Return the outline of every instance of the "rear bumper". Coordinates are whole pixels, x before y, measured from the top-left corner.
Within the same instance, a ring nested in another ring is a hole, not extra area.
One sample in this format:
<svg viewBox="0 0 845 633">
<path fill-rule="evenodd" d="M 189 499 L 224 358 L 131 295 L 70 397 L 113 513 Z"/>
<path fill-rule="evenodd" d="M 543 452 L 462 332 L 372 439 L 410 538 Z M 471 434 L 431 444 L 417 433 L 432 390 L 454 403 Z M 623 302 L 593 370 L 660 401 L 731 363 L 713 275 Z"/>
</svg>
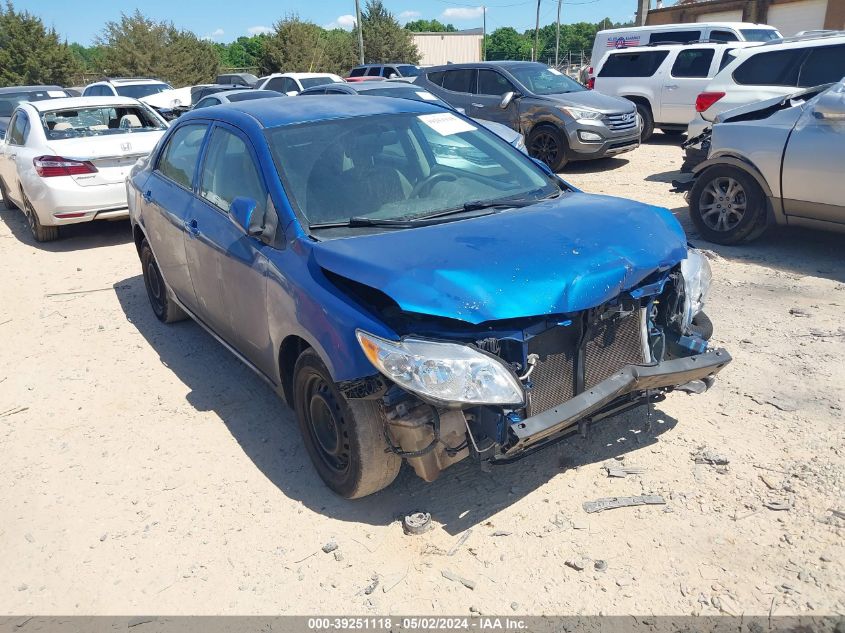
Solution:
<svg viewBox="0 0 845 633">
<path fill-rule="evenodd" d="M 714 349 L 704 353 L 666 361 L 652 366 L 628 365 L 609 378 L 558 406 L 511 425 L 511 430 L 517 440 L 501 457 L 500 461 L 508 461 L 528 449 L 552 441 L 582 421 L 594 421 L 618 411 L 626 399 L 635 404 L 641 399 L 630 396 L 644 395 L 646 391 L 664 389 L 684 385 L 692 381 L 712 378 L 732 360 L 728 352 L 722 349 Z"/>
<path fill-rule="evenodd" d="M 23 184 L 28 199 L 35 211 L 41 224 L 45 226 L 58 226 L 92 221 L 96 219 L 119 219 L 128 217 L 128 209 L 126 187 L 124 182 L 87 186 L 80 186 L 70 177 L 58 177 L 46 179 L 33 176 Z"/>
</svg>

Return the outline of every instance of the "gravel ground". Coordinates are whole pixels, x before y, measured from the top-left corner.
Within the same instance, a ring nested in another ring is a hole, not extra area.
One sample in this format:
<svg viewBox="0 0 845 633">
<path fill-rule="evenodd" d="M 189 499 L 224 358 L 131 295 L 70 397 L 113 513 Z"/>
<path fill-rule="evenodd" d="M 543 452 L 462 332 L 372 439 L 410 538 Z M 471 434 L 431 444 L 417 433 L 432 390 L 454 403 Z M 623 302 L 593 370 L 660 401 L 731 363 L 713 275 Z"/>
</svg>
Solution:
<svg viewBox="0 0 845 633">
<path fill-rule="evenodd" d="M 708 312 L 716 324 L 715 343 L 727 347 L 735 359 L 705 395 L 672 394 L 649 415 L 644 407 L 601 423 L 589 434 L 487 474 L 465 461 L 427 485 L 406 471 L 390 489 L 358 502 L 344 502 L 327 491 L 310 465 L 291 413 L 255 376 L 191 321 L 167 327 L 154 320 L 126 222 L 72 227 L 58 243 L 35 245 L 19 212 L 2 210 L 0 226 L 0 455 L 0 552 L 0 614 L 394 614 L 543 613 L 590 614 L 845 614 L 845 513 L 845 472 L 845 431 L 842 423 L 845 341 L 845 236 L 803 231 L 775 230 L 753 245 L 727 248 L 690 240 L 710 251 L 715 280 Z M 669 191 L 682 157 L 677 144 L 657 134 L 651 143 L 621 157 L 571 166 L 565 176 L 580 188 L 667 206 L 688 226 L 683 197 Z M 586 514 L 581 503 L 594 498 L 643 494 L 663 494 L 667 504 Z M 395 518 L 415 509 L 431 512 L 435 528 L 424 536 L 405 536 Z M 696 464 L 694 456 L 707 448 L 728 459 L 727 466 Z M 606 464 L 641 467 L 642 474 L 608 479 Z"/>
</svg>

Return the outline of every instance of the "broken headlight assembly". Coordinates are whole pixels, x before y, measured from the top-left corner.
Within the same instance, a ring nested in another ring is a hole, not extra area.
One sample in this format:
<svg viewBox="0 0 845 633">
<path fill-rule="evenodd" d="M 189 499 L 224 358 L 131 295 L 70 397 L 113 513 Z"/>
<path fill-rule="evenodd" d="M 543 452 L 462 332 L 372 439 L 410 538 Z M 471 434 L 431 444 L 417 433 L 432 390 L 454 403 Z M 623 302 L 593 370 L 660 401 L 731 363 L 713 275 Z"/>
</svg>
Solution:
<svg viewBox="0 0 845 633">
<path fill-rule="evenodd" d="M 693 322 L 694 317 L 702 311 L 707 299 L 712 279 L 712 273 L 710 265 L 705 255 L 699 249 L 689 248 L 687 258 L 682 261 L 680 266 L 683 279 L 684 289 L 683 303 L 681 319 L 681 327 L 683 332 L 688 332 Z"/>
<path fill-rule="evenodd" d="M 389 341 L 358 330 L 356 336 L 367 358 L 382 374 L 399 386 L 430 401 L 447 404 L 492 404 L 522 406 L 524 402 L 524 392 L 516 376 L 499 360 L 467 345 L 410 338 L 399 341 Z"/>
</svg>

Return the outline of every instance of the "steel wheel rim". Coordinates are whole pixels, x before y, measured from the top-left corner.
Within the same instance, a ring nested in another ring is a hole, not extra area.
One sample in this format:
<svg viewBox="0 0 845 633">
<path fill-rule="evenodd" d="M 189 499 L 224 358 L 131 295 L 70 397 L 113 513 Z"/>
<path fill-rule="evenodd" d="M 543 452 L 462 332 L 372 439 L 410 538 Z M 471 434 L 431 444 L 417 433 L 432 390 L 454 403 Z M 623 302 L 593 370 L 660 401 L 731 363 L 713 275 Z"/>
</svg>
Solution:
<svg viewBox="0 0 845 633">
<path fill-rule="evenodd" d="M 149 298 L 154 311 L 158 315 L 163 314 L 165 306 L 164 297 L 164 287 L 163 282 L 154 260 L 150 257 L 146 263 L 145 274 L 145 283 Z"/>
<path fill-rule="evenodd" d="M 305 405 L 304 409 L 308 430 L 321 462 L 330 470 L 340 475 L 346 474 L 350 465 L 350 446 L 346 425 L 341 412 L 341 408 L 327 382 L 317 374 L 313 374 L 308 377 L 305 387 Z"/>
<path fill-rule="evenodd" d="M 539 132 L 532 138 L 530 150 L 533 157 L 542 161 L 548 165 L 552 165 L 557 158 L 559 151 L 559 146 L 557 141 L 551 133 L 545 132 Z"/>
<path fill-rule="evenodd" d="M 747 195 L 742 185 L 735 179 L 729 176 L 723 176 L 712 179 L 703 189 L 699 198 L 699 215 L 704 223 L 709 229 L 719 232 L 728 232 L 736 228 L 744 217 L 747 209 Z"/>
</svg>

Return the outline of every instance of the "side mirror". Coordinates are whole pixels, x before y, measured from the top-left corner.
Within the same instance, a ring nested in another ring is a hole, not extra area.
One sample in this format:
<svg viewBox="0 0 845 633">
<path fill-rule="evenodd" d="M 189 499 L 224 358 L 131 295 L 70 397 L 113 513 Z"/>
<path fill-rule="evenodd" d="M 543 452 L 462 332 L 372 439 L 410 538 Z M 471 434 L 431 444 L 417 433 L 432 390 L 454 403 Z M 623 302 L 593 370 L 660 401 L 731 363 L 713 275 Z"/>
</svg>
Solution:
<svg viewBox="0 0 845 633">
<path fill-rule="evenodd" d="M 828 121 L 845 121 L 845 98 L 840 94 L 822 95 L 813 107 L 813 115 L 816 119 Z"/>
<path fill-rule="evenodd" d="M 257 202 L 253 199 L 245 197 L 235 197 L 232 202 L 229 209 L 229 215 L 232 221 L 242 228 L 249 236 L 259 236 L 263 234 L 264 230 L 264 219 L 263 214 L 259 212 Z"/>
<path fill-rule="evenodd" d="M 391 73 L 388 75 L 388 79 L 397 79 L 398 77 L 399 76 L 395 73 Z"/>
<path fill-rule="evenodd" d="M 499 107 L 504 110 L 510 105 L 513 100 L 517 95 L 514 91 L 509 91 L 504 94 L 500 103 Z"/>
</svg>

